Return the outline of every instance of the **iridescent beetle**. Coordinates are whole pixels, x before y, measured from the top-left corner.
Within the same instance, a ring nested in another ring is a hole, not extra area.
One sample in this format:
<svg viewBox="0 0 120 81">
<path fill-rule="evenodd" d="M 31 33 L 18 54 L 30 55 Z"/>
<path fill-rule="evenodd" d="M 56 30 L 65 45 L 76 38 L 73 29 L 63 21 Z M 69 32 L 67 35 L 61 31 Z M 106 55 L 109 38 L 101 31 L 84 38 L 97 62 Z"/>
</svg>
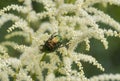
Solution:
<svg viewBox="0 0 120 81">
<path fill-rule="evenodd" d="M 67 45 L 68 41 L 67 39 L 63 39 L 58 33 L 57 36 L 54 32 L 48 40 L 47 40 L 43 46 L 42 50 L 45 51 L 52 52 L 59 48 L 60 47 L 69 45 L 68 44 Z"/>
</svg>

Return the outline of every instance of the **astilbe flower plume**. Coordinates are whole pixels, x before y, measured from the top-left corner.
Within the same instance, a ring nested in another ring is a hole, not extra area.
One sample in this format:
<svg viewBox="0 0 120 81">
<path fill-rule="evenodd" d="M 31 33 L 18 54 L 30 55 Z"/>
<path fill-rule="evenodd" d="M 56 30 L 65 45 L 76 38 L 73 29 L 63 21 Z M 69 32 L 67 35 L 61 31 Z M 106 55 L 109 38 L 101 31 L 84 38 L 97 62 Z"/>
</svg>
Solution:
<svg viewBox="0 0 120 81">
<path fill-rule="evenodd" d="M 92 38 L 99 40 L 102 42 L 106 50 L 108 47 L 108 43 L 106 37 L 111 36 L 120 37 L 120 24 L 113 19 L 108 15 L 94 7 L 93 5 L 98 3 L 111 4 L 117 5 L 120 6 L 120 0 L 17 0 L 22 3 L 24 4 L 22 5 L 12 4 L 7 6 L 0 10 L 0 29 L 6 22 L 11 21 L 12 25 L 6 30 L 8 33 L 4 38 L 6 39 L 4 41 L 0 42 L 0 81 L 55 81 L 101 81 L 116 80 L 120 80 L 120 74 L 111 74 L 109 75 L 105 74 L 88 78 L 85 75 L 81 61 L 90 63 L 91 64 L 95 66 L 102 71 L 104 71 L 104 69 L 100 63 L 93 57 L 89 55 L 82 53 L 77 53 L 75 50 L 79 43 L 85 42 L 86 44 L 86 50 L 90 50 L 89 40 Z M 46 51 L 43 47 L 48 39 L 55 34 L 60 35 L 62 39 L 60 40 L 66 40 L 61 42 L 61 44 L 56 50 L 52 51 Z M 19 43 L 13 40 L 11 42 L 10 39 L 15 37 L 18 36 L 25 37 L 22 39 L 22 43 Z M 104 28 L 104 29 L 100 27 L 99 22 L 101 22 L 107 25 L 109 25 L 113 28 Z M 10 54 L 11 53 L 8 47 L 8 46 L 19 52 L 15 52 L 13 53 L 17 56 L 12 57 Z M 39 4 L 40 8 L 40 11 L 36 11 L 33 5 L 33 3 Z M 76 68 L 73 68 L 73 65 L 76 65 Z"/>
</svg>

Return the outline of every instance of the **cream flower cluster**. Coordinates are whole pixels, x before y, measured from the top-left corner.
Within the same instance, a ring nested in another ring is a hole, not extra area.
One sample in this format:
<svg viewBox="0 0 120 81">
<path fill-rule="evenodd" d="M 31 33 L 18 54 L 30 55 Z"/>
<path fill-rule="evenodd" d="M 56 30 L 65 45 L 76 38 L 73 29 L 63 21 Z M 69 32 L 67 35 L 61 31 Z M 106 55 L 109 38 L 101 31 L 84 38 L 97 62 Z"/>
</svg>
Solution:
<svg viewBox="0 0 120 81">
<path fill-rule="evenodd" d="M 7 6 L 0 10 L 0 28 L 2 28 L 4 24 L 8 21 L 12 21 L 12 25 L 6 29 L 8 33 L 4 38 L 6 39 L 4 41 L 0 42 L 0 81 L 55 81 L 99 81 L 120 80 L 120 74 L 111 74 L 109 75 L 105 74 L 88 78 L 85 75 L 85 71 L 84 73 L 82 62 L 87 62 L 95 66 L 102 71 L 104 71 L 104 69 L 100 63 L 93 57 L 90 55 L 82 53 L 79 53 L 75 52 L 75 50 L 79 43 L 85 42 L 86 46 L 86 50 L 90 50 L 90 39 L 93 38 L 99 40 L 102 42 L 106 50 L 108 48 L 108 44 L 107 39 L 108 36 L 120 37 L 120 24 L 108 15 L 94 7 L 93 5 L 98 3 L 111 4 L 117 5 L 120 6 L 120 0 L 17 0 L 22 3 L 24 4 L 22 5 L 12 4 Z M 19 36 L 24 37 L 21 42 L 27 42 L 25 43 L 18 43 L 15 41 L 10 41 L 9 39 Z M 100 27 L 99 22 L 101 22 L 112 27 L 112 29 L 104 28 L 104 29 Z M 11 56 L 8 46 L 19 52 L 14 52 L 14 57 Z M 39 4 L 40 10 L 38 9 L 40 11 L 35 10 L 33 3 L 35 3 Z M 52 47 L 56 47 L 56 48 L 48 50 L 46 49 L 49 48 L 52 43 Z M 56 42 L 55 40 L 50 40 L 51 36 L 57 40 L 58 40 L 57 43 Z M 53 42 L 49 42 L 50 44 L 45 43 L 49 40 Z M 15 10 L 18 14 L 14 13 Z M 54 45 L 53 43 L 55 43 L 58 45 Z M 59 45 L 59 41 L 61 45 Z M 9 11 L 14 11 L 12 12 Z M 53 36 L 56 35 L 55 37 Z"/>
</svg>

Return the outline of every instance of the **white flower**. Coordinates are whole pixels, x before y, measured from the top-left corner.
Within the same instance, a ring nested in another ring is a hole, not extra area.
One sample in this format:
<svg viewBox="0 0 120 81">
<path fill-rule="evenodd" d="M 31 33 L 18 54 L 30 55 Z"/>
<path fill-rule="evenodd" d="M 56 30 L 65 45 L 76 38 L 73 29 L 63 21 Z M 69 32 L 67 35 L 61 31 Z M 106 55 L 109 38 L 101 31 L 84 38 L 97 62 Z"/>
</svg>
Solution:
<svg viewBox="0 0 120 81">
<path fill-rule="evenodd" d="M 82 53 L 77 53 L 75 50 L 77 46 L 81 43 L 85 42 L 86 46 L 86 50 L 90 51 L 90 39 L 93 38 L 98 40 L 103 43 L 103 44 L 106 50 L 108 48 L 108 44 L 107 37 L 112 36 L 116 37 L 120 37 L 120 24 L 108 15 L 101 11 L 95 8 L 93 5 L 97 3 L 103 3 L 107 5 L 107 3 L 108 3 L 120 6 L 120 0 L 17 0 L 24 3 L 21 6 L 12 4 L 7 6 L 0 10 L 0 28 L 4 26 L 5 25 L 7 21 L 11 21 L 11 26 L 10 24 L 6 31 L 9 33 L 5 36 L 5 41 L 0 42 L 0 81 L 9 81 L 11 76 L 15 81 L 24 81 L 22 80 L 29 81 L 84 81 L 97 81 L 102 80 L 100 81 L 107 80 L 120 80 L 120 75 L 118 74 L 112 74 L 108 75 L 106 74 L 90 77 L 92 78 L 87 78 L 85 75 L 84 68 L 81 61 L 90 63 L 90 64 L 94 65 L 101 70 L 104 71 L 104 69 L 100 63 L 93 57 L 89 55 Z M 107 25 L 109 25 L 114 29 L 108 28 L 104 28 L 104 29 L 100 27 L 99 22 L 101 22 Z M 40 10 L 36 11 L 35 7 L 34 2 L 39 4 L 40 8 Z M 23 37 L 25 38 L 20 38 L 19 43 L 17 39 L 18 37 Z M 19 13 L 17 14 L 13 13 L 12 11 L 16 11 Z M 13 47 L 14 52 L 9 49 Z M 10 39 L 15 37 L 15 41 Z M 13 57 L 12 55 L 14 55 L 14 59 Z"/>
</svg>

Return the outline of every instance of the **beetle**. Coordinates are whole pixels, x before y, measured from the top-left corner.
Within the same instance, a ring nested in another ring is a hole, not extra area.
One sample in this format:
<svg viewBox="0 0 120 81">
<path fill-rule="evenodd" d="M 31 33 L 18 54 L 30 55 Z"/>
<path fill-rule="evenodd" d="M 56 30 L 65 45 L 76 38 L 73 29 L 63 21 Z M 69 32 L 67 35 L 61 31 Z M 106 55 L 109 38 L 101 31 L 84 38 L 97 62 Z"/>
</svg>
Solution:
<svg viewBox="0 0 120 81">
<path fill-rule="evenodd" d="M 50 38 L 46 41 L 45 40 L 45 44 L 43 46 L 42 51 L 52 52 L 59 48 L 60 47 L 68 45 L 65 43 L 69 42 L 65 40 L 67 39 L 63 39 L 61 35 L 57 34 L 57 35 L 54 33 L 53 33 Z"/>
</svg>

